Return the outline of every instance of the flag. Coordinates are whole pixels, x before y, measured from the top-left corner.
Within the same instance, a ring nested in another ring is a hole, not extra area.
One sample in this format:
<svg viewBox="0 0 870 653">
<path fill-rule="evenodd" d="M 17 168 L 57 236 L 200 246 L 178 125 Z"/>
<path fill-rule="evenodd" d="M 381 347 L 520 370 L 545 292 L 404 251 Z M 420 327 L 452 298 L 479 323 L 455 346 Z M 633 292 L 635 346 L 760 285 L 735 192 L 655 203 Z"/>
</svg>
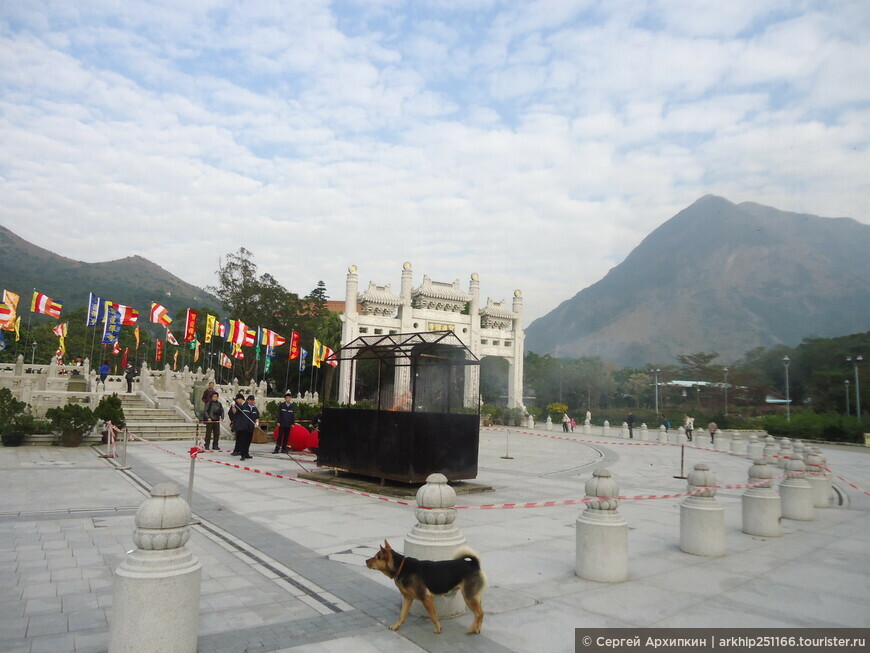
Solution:
<svg viewBox="0 0 870 653">
<path fill-rule="evenodd" d="M 249 327 L 245 329 L 244 341 L 241 343 L 245 346 L 252 346 L 258 341 L 257 334 L 257 330 Z"/>
<path fill-rule="evenodd" d="M 273 358 L 277 355 L 276 354 L 275 348 L 267 345 L 265 354 L 267 358 Z"/>
<path fill-rule="evenodd" d="M 171 324 L 172 318 L 167 309 L 161 305 L 156 303 L 152 303 L 150 315 L 150 321 L 153 323 L 157 323 L 167 327 Z"/>
<path fill-rule="evenodd" d="M 333 367 L 337 367 L 338 361 L 334 356 L 335 352 L 329 347 L 324 347 L 323 358 L 324 362 L 325 362 Z"/>
<path fill-rule="evenodd" d="M 306 358 L 308 354 L 307 350 L 306 351 L 304 348 L 300 349 L 299 364 L 299 371 L 301 372 L 306 369 Z"/>
<path fill-rule="evenodd" d="M 31 306 L 31 313 L 45 314 L 56 319 L 59 319 L 63 303 L 55 300 L 41 293 L 34 291 Z"/>
<path fill-rule="evenodd" d="M 103 332 L 102 344 L 115 344 L 120 334 L 121 329 L 120 316 L 116 310 L 112 306 L 107 303 L 106 308 L 106 313 Z"/>
<path fill-rule="evenodd" d="M 270 371 L 271 367 L 271 363 L 272 359 L 268 357 L 267 356 L 264 366 L 264 374 L 266 374 Z"/>
<path fill-rule="evenodd" d="M 225 353 L 221 352 L 220 355 L 220 365 L 226 368 L 232 368 L 233 364 L 231 359 Z"/>
<path fill-rule="evenodd" d="M 287 341 L 277 333 L 263 327 L 261 338 L 261 344 L 273 347 L 278 347 L 282 345 Z"/>
<path fill-rule="evenodd" d="M 245 343 L 247 327 L 244 323 L 238 320 L 229 320 L 229 323 L 226 338 L 230 343 L 241 345 Z"/>
<path fill-rule="evenodd" d="M 192 309 L 188 309 L 186 316 L 186 324 L 185 329 L 184 342 L 192 342 L 196 337 L 196 324 L 198 317 L 198 312 Z"/>
<path fill-rule="evenodd" d="M 138 349 L 140 345 L 140 333 L 138 325 L 134 330 L 134 334 L 136 342 L 136 348 L 138 351 Z"/>
<path fill-rule="evenodd" d="M 299 357 L 300 349 L 300 333 L 293 331 L 291 333 L 288 360 L 293 360 Z"/>
<path fill-rule="evenodd" d="M 89 293 L 88 308 L 86 319 L 86 327 L 93 327 L 102 321 L 102 317 L 104 313 L 103 308 L 103 303 L 100 297 L 95 296 L 92 292 Z"/>
<path fill-rule="evenodd" d="M 2 333 L 2 331 L 0 331 L 0 351 L 3 351 L 6 347 L 6 342 L 4 337 Z"/>
<path fill-rule="evenodd" d="M 20 340 L 20 334 L 21 316 L 18 316 L 15 321 L 14 329 L 16 337 L 16 342 Z"/>
<path fill-rule="evenodd" d="M 217 318 L 211 314 L 207 314 L 205 332 L 204 341 L 205 345 L 211 343 L 213 335 L 218 335 L 215 333 L 215 329 Z"/>
<path fill-rule="evenodd" d="M 174 345 L 175 346 L 179 346 L 179 343 L 175 336 L 167 329 L 166 334 L 166 341 L 170 344 Z"/>
<path fill-rule="evenodd" d="M 135 325 L 137 322 L 139 317 L 139 313 L 136 309 L 123 305 L 111 302 L 107 302 L 107 304 L 111 304 L 112 308 L 117 311 L 122 325 Z"/>
<path fill-rule="evenodd" d="M 173 371 L 177 370 L 177 366 L 178 360 L 177 362 L 178 356 L 178 350 L 176 350 L 174 354 L 173 361 Z"/>
<path fill-rule="evenodd" d="M 13 310 L 5 304 L 0 304 L 0 323 L 5 324 L 9 322 L 14 320 Z"/>
<path fill-rule="evenodd" d="M 314 341 L 312 359 L 312 366 L 319 368 L 322 360 L 322 345 L 315 337 Z"/>
<path fill-rule="evenodd" d="M 64 337 L 68 335 L 68 322 L 60 324 L 52 329 L 54 334 L 59 337 Z"/>
<path fill-rule="evenodd" d="M 192 342 L 192 347 L 194 350 L 194 356 L 193 361 L 194 363 L 198 362 L 200 355 L 200 343 L 197 339 Z"/>
<path fill-rule="evenodd" d="M 216 321 L 214 327 L 214 336 L 226 339 L 229 328 L 229 320 L 228 319 L 221 321 Z"/>
<path fill-rule="evenodd" d="M 122 358 L 121 365 L 122 369 L 126 369 L 126 368 L 128 364 L 128 357 L 129 349 L 127 346 L 124 350 Z"/>
<path fill-rule="evenodd" d="M 60 349 L 57 349 L 55 355 L 55 359 L 57 364 L 59 365 L 63 365 L 63 355 L 66 353 Z"/>
<path fill-rule="evenodd" d="M 113 355 L 117 355 L 121 353 L 120 342 L 116 339 L 114 342 L 112 353 Z"/>
<path fill-rule="evenodd" d="M 231 354 L 234 358 L 239 359 L 244 359 L 244 353 L 240 345 L 234 343 Z"/>
<path fill-rule="evenodd" d="M 13 330 L 15 327 L 15 322 L 17 318 L 17 310 L 20 298 L 18 294 L 4 289 L 3 296 L 3 304 L 7 306 L 11 311 L 10 317 L 5 321 L 0 321 L 0 328 L 8 330 Z"/>
<path fill-rule="evenodd" d="M 157 338 L 156 342 L 155 360 L 159 363 L 162 359 L 163 355 L 164 344 L 162 340 L 158 339 Z"/>
</svg>

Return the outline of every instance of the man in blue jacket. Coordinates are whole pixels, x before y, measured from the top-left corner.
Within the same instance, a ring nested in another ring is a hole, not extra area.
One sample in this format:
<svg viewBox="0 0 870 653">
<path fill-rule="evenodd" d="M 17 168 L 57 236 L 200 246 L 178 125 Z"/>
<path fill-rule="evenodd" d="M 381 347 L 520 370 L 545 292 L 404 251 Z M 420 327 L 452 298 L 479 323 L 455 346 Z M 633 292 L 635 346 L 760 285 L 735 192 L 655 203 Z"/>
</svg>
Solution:
<svg viewBox="0 0 870 653">
<path fill-rule="evenodd" d="M 284 401 L 278 407 L 278 437 L 273 455 L 282 452 L 287 453 L 287 449 L 290 432 L 295 423 L 295 417 L 292 400 L 292 395 L 289 391 L 284 394 Z"/>
</svg>

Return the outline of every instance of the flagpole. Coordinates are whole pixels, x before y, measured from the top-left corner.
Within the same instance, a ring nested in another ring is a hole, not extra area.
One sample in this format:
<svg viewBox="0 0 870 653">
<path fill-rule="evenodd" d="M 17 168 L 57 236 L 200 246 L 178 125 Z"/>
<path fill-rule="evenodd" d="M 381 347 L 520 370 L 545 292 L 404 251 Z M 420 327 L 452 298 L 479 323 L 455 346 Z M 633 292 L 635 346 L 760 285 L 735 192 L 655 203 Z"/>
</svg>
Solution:
<svg viewBox="0 0 870 653">
<path fill-rule="evenodd" d="M 28 319 L 27 330 L 25 340 L 25 347 L 30 339 L 31 322 L 33 311 L 33 300 L 31 297 L 31 310 L 29 314 Z M 18 341 L 16 344 L 16 359 L 18 355 Z M 33 293 L 37 293 L 34 287 L 33 289 Z"/>
</svg>

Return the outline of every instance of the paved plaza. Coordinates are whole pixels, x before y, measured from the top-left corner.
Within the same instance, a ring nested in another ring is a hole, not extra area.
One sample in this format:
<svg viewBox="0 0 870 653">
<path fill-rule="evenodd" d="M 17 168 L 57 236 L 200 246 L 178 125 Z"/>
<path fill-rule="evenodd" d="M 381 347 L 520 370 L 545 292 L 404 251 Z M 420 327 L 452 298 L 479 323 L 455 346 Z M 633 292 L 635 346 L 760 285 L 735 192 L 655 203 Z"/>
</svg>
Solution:
<svg viewBox="0 0 870 653">
<path fill-rule="evenodd" d="M 226 452 L 203 455 L 197 464 L 192 509 L 198 521 L 188 545 L 203 564 L 199 652 L 267 652 L 574 651 L 574 628 L 609 627 L 870 627 L 870 495 L 837 478 L 833 507 L 815 510 L 815 522 L 784 521 L 782 538 L 752 537 L 741 532 L 741 489 L 721 489 L 716 497 L 725 508 L 727 555 L 713 560 L 679 551 L 679 498 L 622 501 L 618 509 L 629 525 L 629 581 L 611 586 L 575 577 L 575 519 L 585 507 L 563 503 L 584 497 L 584 484 L 595 468 L 610 468 L 623 496 L 676 494 L 686 490 L 680 475 L 680 447 L 591 435 L 511 429 L 481 431 L 479 481 L 494 491 L 457 496 L 457 525 L 480 555 L 490 583 L 483 600 L 486 615 L 481 636 L 465 635 L 471 615 L 443 621 L 443 633 L 435 636 L 428 618 L 412 616 L 398 632 L 389 631 L 402 601 L 391 581 L 363 564 L 385 538 L 398 550 L 416 521 L 413 507 L 299 480 L 298 473 L 314 469 L 313 455 L 272 456 L 272 445 L 253 445 L 252 469 L 285 476 L 281 478 L 208 461 L 239 462 Z M 118 470 L 118 461 L 100 458 L 101 448 L 0 447 L 0 650 L 6 653 L 107 651 L 114 571 L 133 546 L 134 514 L 153 485 L 172 480 L 187 494 L 190 442 L 133 443 L 128 448 L 129 471 Z M 685 469 L 707 462 L 721 485 L 745 483 L 750 462 L 744 457 L 686 447 Z M 864 448 L 825 446 L 829 468 L 861 489 L 870 489 L 870 456 Z M 549 507 L 475 509 L 476 505 L 555 502 Z"/>
</svg>

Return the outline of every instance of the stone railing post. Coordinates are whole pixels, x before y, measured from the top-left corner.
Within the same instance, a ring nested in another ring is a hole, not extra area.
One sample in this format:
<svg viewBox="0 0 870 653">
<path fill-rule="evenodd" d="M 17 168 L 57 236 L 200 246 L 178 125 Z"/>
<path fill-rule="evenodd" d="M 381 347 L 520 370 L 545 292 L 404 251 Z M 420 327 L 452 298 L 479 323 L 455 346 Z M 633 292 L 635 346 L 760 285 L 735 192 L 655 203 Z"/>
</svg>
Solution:
<svg viewBox="0 0 870 653">
<path fill-rule="evenodd" d="M 752 434 L 749 437 L 749 441 L 747 447 L 747 457 L 754 461 L 755 460 L 763 456 L 763 445 L 758 441 L 758 435 Z"/>
<path fill-rule="evenodd" d="M 189 537 L 190 507 L 180 496 L 178 487 L 170 482 L 155 486 L 137 513 L 134 540 L 137 548 L 127 556 L 115 572 L 115 578 L 109 649 L 110 653 L 157 653 L 161 652 L 196 653 L 199 625 L 199 608 L 202 571 L 200 561 L 185 547 Z"/>
<path fill-rule="evenodd" d="M 603 424 L 603 436 L 606 437 L 610 437 L 611 435 L 611 428 L 610 424 L 608 420 L 605 420 Z"/>
<path fill-rule="evenodd" d="M 725 554 L 724 507 L 715 499 L 716 489 L 716 478 L 707 465 L 700 462 L 694 466 L 694 470 L 687 475 L 688 491 L 693 492 L 701 488 L 708 488 L 700 493 L 684 498 L 680 506 L 680 547 L 683 552 L 701 556 L 718 557 Z"/>
<path fill-rule="evenodd" d="M 822 466 L 821 459 L 812 449 L 804 453 L 804 460 L 808 473 L 806 478 L 813 488 L 813 500 L 815 508 L 826 508 L 830 507 L 830 479 L 826 474 Z"/>
<path fill-rule="evenodd" d="M 548 415 L 546 422 L 545 428 L 548 432 L 553 430 L 553 424 L 551 416 Z"/>
<path fill-rule="evenodd" d="M 600 469 L 594 471 L 591 479 L 586 482 L 585 487 L 586 499 L 595 499 L 586 504 L 586 509 L 576 518 L 576 561 L 575 572 L 577 576 L 591 581 L 614 583 L 626 581 L 628 577 L 628 530 L 627 523 L 617 509 L 619 489 L 612 477 L 611 470 Z"/>
<path fill-rule="evenodd" d="M 454 489 L 447 484 L 447 479 L 443 474 L 435 473 L 429 475 L 425 484 L 417 490 L 416 499 L 418 507 L 415 511 L 417 523 L 406 536 L 404 542 L 404 555 L 419 559 L 436 561 L 453 559 L 458 551 L 466 544 L 466 538 L 455 524 L 456 512 L 456 494 Z M 466 606 L 460 591 L 448 595 L 435 595 L 434 600 L 437 613 L 440 619 L 463 615 L 466 611 Z M 416 616 L 427 616 L 426 611 L 421 602 L 414 602 L 410 612 Z"/>
<path fill-rule="evenodd" d="M 640 441 L 649 441 L 649 432 L 648 427 L 646 423 L 642 423 L 640 427 Z"/>
<path fill-rule="evenodd" d="M 779 456 L 779 448 L 773 436 L 766 436 L 763 452 L 764 457 L 768 459 L 769 464 L 773 465 L 778 467 Z"/>
<path fill-rule="evenodd" d="M 668 443 L 668 434 L 665 426 L 660 424 L 658 435 L 658 443 Z"/>
<path fill-rule="evenodd" d="M 780 442 L 780 446 L 778 454 L 780 457 L 777 462 L 777 466 L 782 469 L 787 469 L 787 464 L 788 460 L 793 458 L 794 454 L 792 444 L 789 439 L 784 437 Z"/>
<path fill-rule="evenodd" d="M 780 523 L 781 515 L 781 499 L 773 484 L 773 480 L 777 474 L 775 468 L 771 466 L 765 458 L 757 457 L 749 470 L 748 479 L 749 484 L 764 483 L 755 487 L 747 488 L 742 496 L 742 514 L 743 532 L 752 535 L 767 537 L 778 537 L 782 535 Z"/>
<path fill-rule="evenodd" d="M 731 455 L 744 457 L 747 453 L 747 440 L 742 437 L 742 435 L 736 432 L 732 432 L 731 447 Z"/>
<path fill-rule="evenodd" d="M 805 477 L 806 467 L 802 460 L 791 458 L 786 461 L 785 471 L 790 475 L 780 483 L 779 489 L 782 502 L 782 514 L 783 518 L 802 521 L 814 521 L 814 494 L 812 486 Z"/>
</svg>

